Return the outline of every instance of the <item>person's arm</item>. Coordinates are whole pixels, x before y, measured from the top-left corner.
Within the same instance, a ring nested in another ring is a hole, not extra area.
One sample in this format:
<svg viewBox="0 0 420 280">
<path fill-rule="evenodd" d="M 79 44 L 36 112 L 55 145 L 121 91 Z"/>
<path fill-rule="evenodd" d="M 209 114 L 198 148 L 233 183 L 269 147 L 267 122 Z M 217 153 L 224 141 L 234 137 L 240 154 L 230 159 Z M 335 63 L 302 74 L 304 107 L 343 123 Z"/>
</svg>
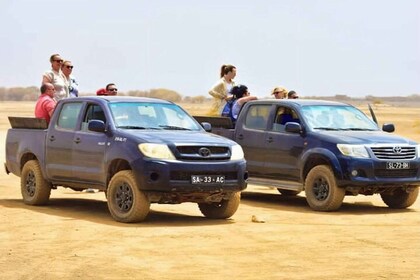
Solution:
<svg viewBox="0 0 420 280">
<path fill-rule="evenodd" d="M 51 117 L 54 111 L 56 104 L 55 100 L 50 100 L 50 101 L 45 103 L 45 107 L 44 107 L 45 109 L 48 113 L 50 117 Z"/>
<path fill-rule="evenodd" d="M 253 100 L 257 100 L 257 97 L 253 96 L 246 96 L 244 97 L 243 97 L 239 99 L 237 100 L 239 101 L 237 101 L 239 105 L 242 105 L 247 102 Z"/>
<path fill-rule="evenodd" d="M 53 73 L 47 72 L 46 71 L 43 75 L 42 80 L 42 84 L 49 83 L 53 83 L 52 74 Z"/>
<path fill-rule="evenodd" d="M 221 99 L 226 100 L 227 96 L 225 92 L 225 90 L 224 85 L 222 81 L 220 81 L 210 89 L 209 94 L 213 97 L 219 99 Z"/>
</svg>

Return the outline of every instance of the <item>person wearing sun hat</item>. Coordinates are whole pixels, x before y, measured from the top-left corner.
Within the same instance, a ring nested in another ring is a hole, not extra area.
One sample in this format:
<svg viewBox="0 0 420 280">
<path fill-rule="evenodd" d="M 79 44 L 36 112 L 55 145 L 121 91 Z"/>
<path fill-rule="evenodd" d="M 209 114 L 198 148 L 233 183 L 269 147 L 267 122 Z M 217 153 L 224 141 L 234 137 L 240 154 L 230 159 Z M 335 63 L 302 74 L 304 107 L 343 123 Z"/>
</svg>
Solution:
<svg viewBox="0 0 420 280">
<path fill-rule="evenodd" d="M 287 98 L 288 90 L 283 86 L 277 86 L 272 90 L 271 95 L 275 95 L 273 96 L 277 99 L 283 99 Z"/>
</svg>

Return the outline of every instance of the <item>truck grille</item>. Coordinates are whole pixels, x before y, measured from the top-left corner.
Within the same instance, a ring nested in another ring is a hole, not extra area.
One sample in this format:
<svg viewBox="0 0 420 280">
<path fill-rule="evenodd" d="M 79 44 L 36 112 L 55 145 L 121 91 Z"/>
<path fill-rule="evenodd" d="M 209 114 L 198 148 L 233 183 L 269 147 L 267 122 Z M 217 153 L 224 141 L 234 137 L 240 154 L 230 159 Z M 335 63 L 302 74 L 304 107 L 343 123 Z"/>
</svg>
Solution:
<svg viewBox="0 0 420 280">
<path fill-rule="evenodd" d="M 375 175 L 376 177 L 385 178 L 403 178 L 416 177 L 417 173 L 417 169 L 397 169 L 393 170 L 387 169 L 379 169 L 375 170 Z"/>
<path fill-rule="evenodd" d="M 390 160 L 399 160 L 414 159 L 416 156 L 416 147 L 414 146 L 383 146 L 379 147 L 370 147 L 375 156 L 379 159 Z"/>
<path fill-rule="evenodd" d="M 176 146 L 176 155 L 177 159 L 190 160 L 201 160 L 199 161 L 208 160 L 226 160 L 230 159 L 231 155 L 229 147 L 213 146 Z"/>
</svg>

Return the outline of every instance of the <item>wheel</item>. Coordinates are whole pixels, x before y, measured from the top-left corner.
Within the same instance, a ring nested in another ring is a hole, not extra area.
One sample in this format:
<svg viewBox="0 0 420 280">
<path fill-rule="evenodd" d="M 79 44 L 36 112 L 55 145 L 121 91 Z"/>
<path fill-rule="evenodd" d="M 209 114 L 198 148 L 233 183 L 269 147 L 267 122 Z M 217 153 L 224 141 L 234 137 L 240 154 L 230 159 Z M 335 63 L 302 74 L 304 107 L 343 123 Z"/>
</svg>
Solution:
<svg viewBox="0 0 420 280">
<path fill-rule="evenodd" d="M 146 196 L 139 188 L 136 182 L 133 172 L 130 170 L 125 170 L 117 173 L 113 176 L 109 184 L 106 192 L 108 208 L 113 218 L 118 222 L 131 223 L 143 221 L 149 213 L 150 207 L 150 202 Z"/>
<path fill-rule="evenodd" d="M 310 170 L 305 181 L 305 189 L 306 199 L 309 205 L 313 210 L 318 211 L 334 211 L 338 209 L 341 205 L 343 201 L 345 194 L 345 189 L 338 187 L 333 173 L 331 169 L 326 165 L 319 165 Z"/>
<path fill-rule="evenodd" d="M 300 192 L 301 191 L 288 190 L 277 188 L 278 191 L 281 195 L 286 196 L 295 196 L 299 194 Z"/>
<path fill-rule="evenodd" d="M 31 160 L 26 162 L 22 170 L 21 179 L 21 192 L 23 199 L 24 203 L 30 205 L 43 205 L 47 203 L 49 199 L 51 191 L 51 185 L 46 181 L 42 175 L 41 169 L 37 160 Z"/>
<path fill-rule="evenodd" d="M 392 194 L 386 193 L 382 193 L 380 194 L 383 201 L 383 202 L 391 208 L 397 209 L 401 209 L 409 207 L 415 202 L 418 196 L 419 190 L 417 186 L 413 191 L 409 192 L 407 192 L 403 189 L 399 189 L 395 190 Z"/>
<path fill-rule="evenodd" d="M 236 192 L 229 200 L 222 200 L 221 202 L 213 203 L 198 203 L 199 208 L 201 212 L 205 217 L 213 219 L 225 219 L 231 217 L 237 210 L 239 206 L 240 200 L 240 192 Z"/>
</svg>

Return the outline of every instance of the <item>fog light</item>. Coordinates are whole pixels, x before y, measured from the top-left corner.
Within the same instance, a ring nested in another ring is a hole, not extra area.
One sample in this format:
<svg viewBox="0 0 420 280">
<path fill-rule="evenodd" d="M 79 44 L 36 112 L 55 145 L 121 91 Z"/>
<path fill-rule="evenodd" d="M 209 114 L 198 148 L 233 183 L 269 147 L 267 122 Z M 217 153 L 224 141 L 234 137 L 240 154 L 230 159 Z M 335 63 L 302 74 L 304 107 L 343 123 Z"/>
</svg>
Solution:
<svg viewBox="0 0 420 280">
<path fill-rule="evenodd" d="M 353 170 L 351 173 L 352 176 L 355 177 L 358 175 L 358 171 L 357 170 Z"/>
</svg>

